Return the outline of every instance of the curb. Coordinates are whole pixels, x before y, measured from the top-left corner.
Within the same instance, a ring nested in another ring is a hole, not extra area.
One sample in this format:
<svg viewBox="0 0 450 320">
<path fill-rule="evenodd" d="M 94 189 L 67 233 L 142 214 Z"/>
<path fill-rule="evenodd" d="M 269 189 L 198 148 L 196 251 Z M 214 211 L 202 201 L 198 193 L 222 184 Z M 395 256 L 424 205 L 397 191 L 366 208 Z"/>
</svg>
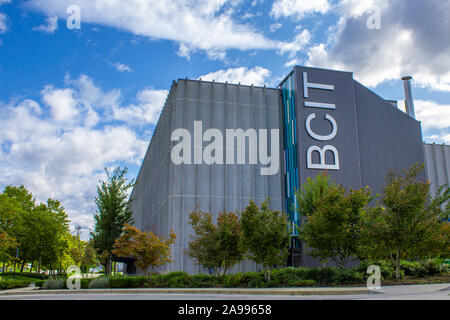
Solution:
<svg viewBox="0 0 450 320">
<path fill-rule="evenodd" d="M 138 294 L 142 293 L 169 294 L 231 294 L 264 295 L 339 295 L 362 294 L 374 293 L 366 288 L 314 288 L 260 289 L 233 289 L 211 288 L 196 288 L 192 289 L 188 288 L 183 289 L 159 288 L 149 288 L 147 289 L 93 289 L 67 290 L 49 290 L 17 291 L 13 292 L 9 291 L 0 291 L 0 296 L 48 294 Z"/>
</svg>

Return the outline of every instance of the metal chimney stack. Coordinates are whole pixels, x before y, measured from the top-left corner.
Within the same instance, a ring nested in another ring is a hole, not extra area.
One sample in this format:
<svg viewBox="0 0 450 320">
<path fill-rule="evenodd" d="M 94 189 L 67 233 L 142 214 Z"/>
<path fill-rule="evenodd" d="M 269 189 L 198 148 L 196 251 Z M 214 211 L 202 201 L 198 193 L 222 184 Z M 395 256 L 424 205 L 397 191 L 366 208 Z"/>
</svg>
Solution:
<svg viewBox="0 0 450 320">
<path fill-rule="evenodd" d="M 415 113 L 414 102 L 412 94 L 411 83 L 412 77 L 410 76 L 406 76 L 402 78 L 404 86 L 405 96 L 405 102 L 406 112 L 407 114 L 415 119 Z"/>
</svg>

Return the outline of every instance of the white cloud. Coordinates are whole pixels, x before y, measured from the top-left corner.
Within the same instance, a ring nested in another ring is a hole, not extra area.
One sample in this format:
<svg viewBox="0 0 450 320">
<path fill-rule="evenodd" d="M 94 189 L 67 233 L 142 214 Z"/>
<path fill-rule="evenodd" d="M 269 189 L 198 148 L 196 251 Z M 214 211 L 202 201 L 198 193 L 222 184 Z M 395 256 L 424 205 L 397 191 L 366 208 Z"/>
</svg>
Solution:
<svg viewBox="0 0 450 320">
<path fill-rule="evenodd" d="M 200 76 L 201 80 L 211 81 L 213 80 L 217 82 L 225 82 L 227 81 L 235 84 L 239 83 L 247 85 L 264 86 L 262 85 L 266 84 L 270 75 L 270 71 L 267 69 L 258 66 L 250 69 L 244 67 L 225 69 L 227 70 L 221 70 L 204 75 Z"/>
<path fill-rule="evenodd" d="M 190 60 L 191 52 L 192 51 L 186 44 L 182 43 L 180 43 L 179 46 L 179 48 L 177 52 L 177 55 L 181 57 L 188 58 L 186 59 Z"/>
<path fill-rule="evenodd" d="M 448 135 L 444 135 L 442 138 L 443 142 L 447 144 L 450 144 L 450 134 L 446 134 Z"/>
<path fill-rule="evenodd" d="M 272 32 L 274 32 L 282 27 L 282 24 L 280 23 L 274 23 L 275 24 L 271 24 L 269 27 L 269 30 Z"/>
<path fill-rule="evenodd" d="M 137 94 L 138 105 L 120 106 L 120 90 L 105 92 L 95 84 L 91 78 L 83 75 L 76 80 L 66 76 L 64 89 L 50 85 L 46 86 L 41 92 L 42 105 L 36 100 L 15 98 L 7 105 L 0 103 L 0 128 L 0 186 L 24 184 L 41 202 L 51 197 L 62 201 L 68 212 L 73 224 L 93 226 L 92 216 L 95 211 L 94 199 L 98 180 L 104 178 L 103 169 L 120 163 L 124 165 L 139 165 L 148 145 L 148 137 L 144 138 L 134 129 L 137 119 L 143 124 L 151 125 L 156 122 L 167 91 L 161 90 L 144 89 Z"/>
<path fill-rule="evenodd" d="M 450 2 L 438 0 L 421 1 L 385 0 L 347 0 L 339 3 L 335 9 L 341 16 L 337 26 L 330 29 L 330 36 L 327 43 L 317 44 L 310 49 L 308 54 L 309 58 L 307 64 L 313 66 L 347 70 L 355 72 L 355 77 L 365 85 L 374 86 L 389 80 L 398 80 L 405 75 L 412 75 L 418 84 L 435 90 L 450 91 L 450 42 L 442 39 L 448 39 Z M 367 20 L 376 12 L 375 7 L 380 9 L 381 29 L 368 29 Z"/>
<path fill-rule="evenodd" d="M 168 94 L 168 90 L 156 90 L 148 88 L 139 92 L 137 96 L 138 104 L 136 105 L 131 105 L 124 107 L 115 107 L 113 110 L 113 115 L 114 119 L 121 120 L 131 124 L 140 126 L 148 124 L 156 124 L 158 120 L 163 106 Z"/>
<path fill-rule="evenodd" d="M 233 10 L 224 10 L 240 2 L 228 4 L 225 0 L 204 0 L 191 2 L 164 0 L 128 1 L 93 0 L 78 0 L 77 4 L 81 9 L 83 23 L 94 23 L 117 28 L 139 35 L 160 39 L 170 40 L 185 44 L 189 48 L 208 51 L 234 49 L 246 50 L 255 49 L 268 49 L 276 47 L 276 43 L 256 31 L 250 25 L 236 23 L 232 18 Z M 30 0 L 29 5 L 49 15 L 55 15 L 61 18 L 66 18 L 66 8 L 74 2 L 70 0 Z"/>
<path fill-rule="evenodd" d="M 128 66 L 124 64 L 117 62 L 119 63 L 114 63 L 113 66 L 119 71 L 123 73 L 126 72 L 132 72 L 133 70 Z"/>
<path fill-rule="evenodd" d="M 275 50 L 282 54 L 286 52 L 292 53 L 299 46 L 302 39 L 293 38 L 292 43 L 270 39 L 250 24 L 243 22 L 243 15 L 234 9 L 243 3 L 239 0 L 232 1 L 222 0 L 181 1 L 165 0 L 134 0 L 130 1 L 92 0 L 78 0 L 77 5 L 81 8 L 82 22 L 112 27 L 141 36 L 157 39 L 171 40 L 179 44 L 177 55 L 189 59 L 194 52 L 205 52 L 208 58 L 214 60 L 226 60 L 226 50 L 234 49 L 243 50 Z M 50 16 L 55 16 L 63 19 L 67 18 L 66 9 L 74 1 L 70 0 L 30 0 L 27 5 Z M 294 6 L 293 12 L 297 15 L 314 12 L 327 12 L 329 6 L 327 0 L 317 0 Z M 285 0 L 275 3 L 272 11 L 277 17 L 284 14 L 283 8 L 290 1 Z M 272 30 L 281 27 L 280 22 L 272 25 Z M 128 71 L 122 67 L 121 72 Z"/>
<path fill-rule="evenodd" d="M 328 0 L 276 0 L 273 4 L 271 10 L 271 15 L 277 19 L 281 17 L 291 17 L 298 21 L 302 19 L 306 16 L 310 14 L 318 13 L 325 14 L 330 10 L 331 6 Z"/>
<path fill-rule="evenodd" d="M 311 39 L 311 35 L 309 31 L 305 29 L 300 32 L 298 32 L 292 41 L 286 43 L 280 44 L 279 49 L 280 53 L 283 54 L 287 52 L 289 53 L 289 57 L 291 58 L 295 57 L 298 52 L 301 51 L 306 48 L 306 47 L 309 43 Z"/>
<path fill-rule="evenodd" d="M 414 102 L 417 120 L 422 121 L 422 125 L 424 130 L 437 129 L 450 129 L 450 104 L 448 105 L 439 104 L 433 101 L 419 100 L 415 100 Z"/>
<path fill-rule="evenodd" d="M 416 119 L 421 122 L 424 141 L 439 143 L 450 143 L 450 104 L 442 104 L 429 100 L 419 100 L 414 100 L 415 104 Z M 404 101 L 398 101 L 399 110 L 400 109 L 404 111 Z"/>
<path fill-rule="evenodd" d="M 80 114 L 76 104 L 77 104 L 73 96 L 75 92 L 71 89 L 56 89 L 50 85 L 46 86 L 42 92 L 42 99 L 50 108 L 50 112 L 54 121 L 59 122 L 72 122 L 77 120 L 76 117 Z"/>
<path fill-rule="evenodd" d="M 35 31 L 39 31 L 47 33 L 52 34 L 58 29 L 58 17 L 56 16 L 49 16 L 46 20 L 47 25 L 41 25 L 32 29 Z"/>
<path fill-rule="evenodd" d="M 7 16 L 5 14 L 1 13 L 0 14 L 0 34 L 5 33 L 7 30 Z"/>
<path fill-rule="evenodd" d="M 302 65 L 302 60 L 300 60 L 295 58 L 291 60 L 290 60 L 284 64 L 284 67 L 290 68 L 297 65 Z"/>
</svg>

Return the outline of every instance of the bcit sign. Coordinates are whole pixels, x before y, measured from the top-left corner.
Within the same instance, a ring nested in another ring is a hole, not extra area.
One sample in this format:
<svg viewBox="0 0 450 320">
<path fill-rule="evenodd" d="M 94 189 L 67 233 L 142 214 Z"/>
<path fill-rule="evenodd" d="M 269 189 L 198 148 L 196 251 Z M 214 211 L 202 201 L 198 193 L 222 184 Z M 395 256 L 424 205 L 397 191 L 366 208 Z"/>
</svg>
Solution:
<svg viewBox="0 0 450 320">
<path fill-rule="evenodd" d="M 361 180 L 355 99 L 354 82 L 352 73 L 304 67 L 295 67 L 294 71 L 295 85 L 296 132 L 298 144 L 297 151 L 297 159 L 299 171 L 299 185 L 306 181 L 307 177 L 313 177 L 321 170 L 328 170 L 328 174 L 340 183 L 349 186 L 356 186 L 361 185 Z"/>
<path fill-rule="evenodd" d="M 339 170 L 339 154 L 337 149 L 332 145 L 326 145 L 321 148 L 321 147 L 315 145 L 309 147 L 307 151 L 307 169 L 320 169 Z M 331 103 L 316 102 L 308 100 L 309 96 L 309 88 L 315 89 L 333 91 L 335 89 L 334 85 L 314 83 L 308 81 L 308 72 L 303 72 L 303 84 L 304 108 L 315 108 L 332 110 L 336 110 L 336 105 Z M 316 118 L 316 113 L 313 112 L 307 116 L 305 124 L 306 129 L 309 136 L 318 141 L 328 141 L 332 140 L 336 137 L 338 128 L 337 123 L 334 117 L 328 113 L 323 117 L 331 123 L 331 133 L 324 135 L 315 133 L 311 127 L 311 121 Z M 332 152 L 334 160 L 332 164 L 326 164 L 325 160 L 327 151 Z M 317 152 L 319 156 L 319 163 L 313 163 L 312 157 L 313 152 Z"/>
</svg>

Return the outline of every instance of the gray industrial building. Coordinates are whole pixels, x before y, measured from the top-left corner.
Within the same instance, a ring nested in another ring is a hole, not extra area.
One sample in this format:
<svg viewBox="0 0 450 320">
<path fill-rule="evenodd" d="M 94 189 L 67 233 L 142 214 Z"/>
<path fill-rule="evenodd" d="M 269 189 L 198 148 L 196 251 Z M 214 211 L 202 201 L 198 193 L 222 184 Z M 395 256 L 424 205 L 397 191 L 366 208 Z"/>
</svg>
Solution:
<svg viewBox="0 0 450 320">
<path fill-rule="evenodd" d="M 242 211 L 251 199 L 259 203 L 270 197 L 271 209 L 285 211 L 291 224 L 300 224 L 300 219 L 295 209 L 295 193 L 306 179 L 326 170 L 331 177 L 344 186 L 356 188 L 367 185 L 380 193 L 387 171 L 406 169 L 417 162 L 426 164 L 426 173 L 434 192 L 441 185 L 449 182 L 449 147 L 423 144 L 420 122 L 415 120 L 412 98 L 407 101 L 407 113 L 402 112 L 391 102 L 385 100 L 353 79 L 353 73 L 296 66 L 277 88 L 272 88 L 182 79 L 173 83 L 153 135 L 131 195 L 134 225 L 140 229 L 165 236 L 172 230 L 178 235 L 172 250 L 173 263 L 166 266 L 165 270 L 181 270 L 191 273 L 206 271 L 195 265 L 185 253 L 192 234 L 192 227 L 187 223 L 189 213 L 195 210 L 210 212 L 216 217 L 219 212 Z M 315 266 L 319 263 L 308 256 L 305 249 L 298 241 L 293 241 L 290 263 L 297 265 Z M 258 271 L 258 266 L 247 260 L 235 267 L 235 271 Z M 213 144 L 212 161 L 204 155 Z M 405 79 L 406 92 L 408 97 L 409 79 Z M 241 151 L 245 158 L 238 158 Z"/>
</svg>

